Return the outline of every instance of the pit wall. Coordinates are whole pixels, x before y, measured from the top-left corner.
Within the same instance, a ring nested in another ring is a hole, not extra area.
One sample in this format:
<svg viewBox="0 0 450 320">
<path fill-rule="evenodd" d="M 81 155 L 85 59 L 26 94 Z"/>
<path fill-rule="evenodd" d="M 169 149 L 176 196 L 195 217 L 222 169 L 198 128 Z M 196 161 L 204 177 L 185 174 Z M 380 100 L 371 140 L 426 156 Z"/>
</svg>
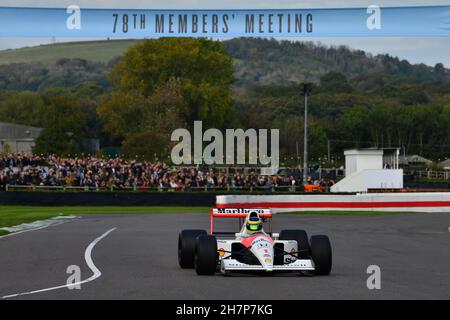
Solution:
<svg viewBox="0 0 450 320">
<path fill-rule="evenodd" d="M 314 211 L 379 211 L 402 212 L 450 212 L 450 192 L 432 192 L 408 193 L 371 193 L 340 195 L 325 194 L 305 195 L 218 195 L 216 199 L 216 206 L 219 208 L 270 208 L 275 212 Z"/>
</svg>

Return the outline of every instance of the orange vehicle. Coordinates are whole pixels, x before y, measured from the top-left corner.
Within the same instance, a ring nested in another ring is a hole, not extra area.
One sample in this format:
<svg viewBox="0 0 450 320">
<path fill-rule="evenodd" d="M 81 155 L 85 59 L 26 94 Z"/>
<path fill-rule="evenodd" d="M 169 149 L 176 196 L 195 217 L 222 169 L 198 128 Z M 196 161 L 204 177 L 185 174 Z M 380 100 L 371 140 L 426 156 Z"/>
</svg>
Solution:
<svg viewBox="0 0 450 320">
<path fill-rule="evenodd" d="M 320 184 L 303 184 L 305 192 L 309 193 L 316 192 L 323 192 L 323 190 Z"/>
</svg>

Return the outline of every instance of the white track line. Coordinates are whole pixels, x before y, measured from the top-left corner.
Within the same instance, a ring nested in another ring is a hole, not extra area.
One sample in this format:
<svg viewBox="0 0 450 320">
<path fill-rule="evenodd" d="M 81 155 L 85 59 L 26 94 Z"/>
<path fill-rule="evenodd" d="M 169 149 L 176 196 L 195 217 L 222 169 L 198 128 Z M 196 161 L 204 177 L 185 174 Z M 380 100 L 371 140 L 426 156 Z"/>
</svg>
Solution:
<svg viewBox="0 0 450 320">
<path fill-rule="evenodd" d="M 53 224 L 44 225 L 39 227 L 28 229 L 24 229 L 26 230 L 12 232 L 8 234 L 1 236 L 0 235 L 0 239 L 3 238 L 5 238 L 17 235 L 23 233 L 29 232 L 31 231 L 35 231 L 43 229 L 50 227 L 61 225 L 61 224 L 72 221 L 72 220 L 67 219 L 65 220 L 56 222 Z M 77 219 L 81 218 L 81 216 L 77 216 L 72 219 Z"/>
<path fill-rule="evenodd" d="M 77 282 L 59 286 L 26 292 L 8 295 L 1 297 L 2 299 L 20 296 L 33 294 L 38 293 L 55 290 L 79 285 L 90 282 L 96 279 L 101 276 L 101 272 L 95 265 L 92 259 L 91 255 L 92 251 L 96 244 L 117 228 L 116 227 L 109 230 L 89 244 L 89 245 L 86 249 L 84 257 L 87 264 L 93 273 L 93 275 L 87 279 L 82 281 Z"/>
</svg>

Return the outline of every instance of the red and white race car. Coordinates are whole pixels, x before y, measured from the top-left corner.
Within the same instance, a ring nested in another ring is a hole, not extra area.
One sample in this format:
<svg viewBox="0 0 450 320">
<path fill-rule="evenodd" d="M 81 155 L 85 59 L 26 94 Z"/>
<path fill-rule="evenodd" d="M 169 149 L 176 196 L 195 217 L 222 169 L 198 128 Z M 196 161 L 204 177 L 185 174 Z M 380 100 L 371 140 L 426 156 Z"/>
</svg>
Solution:
<svg viewBox="0 0 450 320">
<path fill-rule="evenodd" d="M 308 239 L 307 234 L 304 230 L 283 230 L 279 233 L 273 233 L 271 224 L 273 215 L 269 209 L 215 208 L 210 210 L 210 231 L 209 235 L 205 230 L 184 230 L 180 232 L 178 246 L 178 260 L 181 268 L 195 268 L 198 275 L 211 275 L 219 271 L 224 274 L 235 272 L 305 272 L 317 275 L 327 275 L 331 272 L 332 262 L 332 251 L 329 239 L 324 235 L 315 235 Z M 242 229 L 238 232 L 218 232 L 214 230 L 214 218 L 238 218 Z M 263 224 L 268 224 L 268 232 L 264 231 Z M 221 240 L 215 237 L 221 235 Z"/>
</svg>

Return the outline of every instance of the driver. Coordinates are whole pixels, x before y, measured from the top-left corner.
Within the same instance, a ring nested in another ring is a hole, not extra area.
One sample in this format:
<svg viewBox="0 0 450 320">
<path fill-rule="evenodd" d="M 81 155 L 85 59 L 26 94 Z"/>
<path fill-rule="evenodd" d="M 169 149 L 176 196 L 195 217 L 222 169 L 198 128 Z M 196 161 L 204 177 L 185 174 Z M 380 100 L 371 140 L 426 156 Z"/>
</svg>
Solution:
<svg viewBox="0 0 450 320">
<path fill-rule="evenodd" d="M 243 227 L 241 232 L 242 236 L 251 236 L 256 234 L 259 233 L 265 234 L 264 230 L 263 229 L 263 221 L 259 216 L 257 212 L 251 212 L 246 219 L 245 224 Z"/>
</svg>

